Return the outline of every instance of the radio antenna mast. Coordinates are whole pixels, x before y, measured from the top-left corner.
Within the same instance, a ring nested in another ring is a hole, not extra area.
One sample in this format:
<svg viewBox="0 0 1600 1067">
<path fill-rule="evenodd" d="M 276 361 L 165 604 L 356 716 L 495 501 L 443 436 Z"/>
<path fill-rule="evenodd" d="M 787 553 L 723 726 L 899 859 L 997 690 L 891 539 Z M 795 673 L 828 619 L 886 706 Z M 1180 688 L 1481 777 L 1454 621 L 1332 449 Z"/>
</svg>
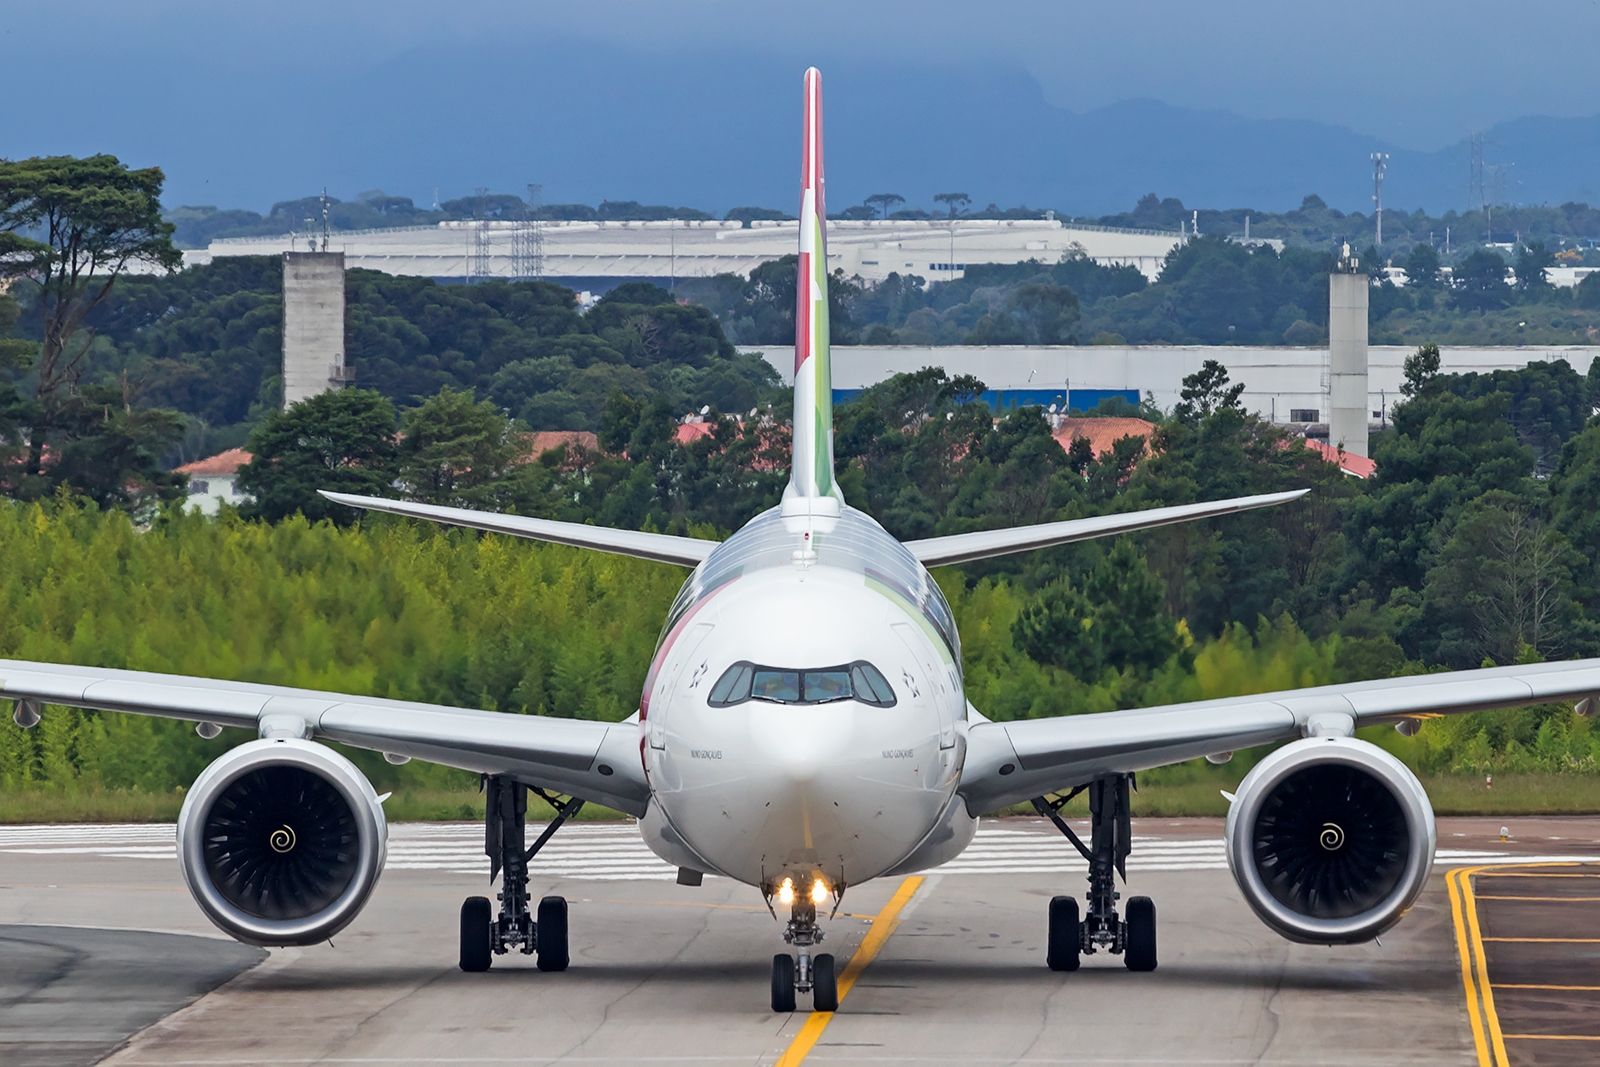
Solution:
<svg viewBox="0 0 1600 1067">
<path fill-rule="evenodd" d="M 1372 153 L 1371 158 L 1374 165 L 1374 191 L 1373 198 L 1375 205 L 1376 233 L 1376 245 L 1381 246 L 1383 241 L 1382 232 L 1382 199 L 1381 192 L 1383 179 L 1389 155 L 1385 153 Z"/>
</svg>

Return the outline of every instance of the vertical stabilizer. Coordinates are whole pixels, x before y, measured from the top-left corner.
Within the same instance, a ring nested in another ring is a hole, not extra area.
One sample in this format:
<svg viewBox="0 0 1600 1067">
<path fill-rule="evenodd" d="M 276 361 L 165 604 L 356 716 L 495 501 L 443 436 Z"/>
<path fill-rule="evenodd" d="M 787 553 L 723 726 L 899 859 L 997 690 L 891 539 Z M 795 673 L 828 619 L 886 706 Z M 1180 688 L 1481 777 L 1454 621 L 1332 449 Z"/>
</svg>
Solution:
<svg viewBox="0 0 1600 1067">
<path fill-rule="evenodd" d="M 804 107 L 797 291 L 792 473 L 784 498 L 784 514 L 838 515 L 843 498 L 834 480 L 832 394 L 829 342 L 829 309 L 825 225 L 821 79 L 817 68 L 809 68 L 804 76 Z"/>
</svg>

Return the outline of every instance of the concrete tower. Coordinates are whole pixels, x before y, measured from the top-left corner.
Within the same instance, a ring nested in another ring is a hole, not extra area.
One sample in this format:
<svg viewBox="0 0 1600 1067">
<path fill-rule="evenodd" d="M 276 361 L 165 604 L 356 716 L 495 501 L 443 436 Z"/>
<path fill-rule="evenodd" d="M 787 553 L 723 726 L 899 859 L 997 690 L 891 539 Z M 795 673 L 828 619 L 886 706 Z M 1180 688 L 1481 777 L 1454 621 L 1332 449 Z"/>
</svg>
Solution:
<svg viewBox="0 0 1600 1067">
<path fill-rule="evenodd" d="M 354 377 L 345 366 L 344 324 L 345 295 L 344 252 L 284 252 L 283 277 L 283 407 L 348 383 Z"/>
<path fill-rule="evenodd" d="M 1369 280 L 1365 274 L 1354 272 L 1353 262 L 1346 258 L 1330 276 L 1329 355 L 1329 445 L 1355 455 L 1368 456 L 1368 334 Z"/>
</svg>

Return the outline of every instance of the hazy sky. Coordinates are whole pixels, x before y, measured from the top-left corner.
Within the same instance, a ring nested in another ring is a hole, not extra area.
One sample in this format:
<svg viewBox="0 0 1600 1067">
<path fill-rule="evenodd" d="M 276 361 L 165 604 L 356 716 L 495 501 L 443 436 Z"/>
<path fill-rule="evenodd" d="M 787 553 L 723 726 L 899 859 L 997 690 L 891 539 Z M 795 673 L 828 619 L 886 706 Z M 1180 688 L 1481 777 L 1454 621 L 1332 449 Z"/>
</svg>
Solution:
<svg viewBox="0 0 1600 1067">
<path fill-rule="evenodd" d="M 436 182 L 461 184 L 460 154 L 483 153 L 485 174 L 539 169 L 575 199 L 652 194 L 652 188 L 598 190 L 575 160 L 511 165 L 512 150 L 490 144 L 471 115 L 528 115 L 531 129 L 574 123 L 591 139 L 553 139 L 545 156 L 598 151 L 592 144 L 655 125 L 738 148 L 744 138 L 767 143 L 760 126 L 770 100 L 786 99 L 808 62 L 850 80 L 897 84 L 894 107 L 910 106 L 933 83 L 985 73 L 1030 77 L 1049 104 L 1077 113 L 1139 97 L 1255 118 L 1306 119 L 1343 126 L 1402 148 L 1429 150 L 1460 140 L 1469 130 L 1523 115 L 1579 116 L 1600 113 L 1600 67 L 1590 55 L 1600 35 L 1600 2 L 1492 3 L 1468 0 L 1298 5 L 1260 0 L 1074 2 L 1062 0 L 996 2 L 816 0 L 808 4 L 760 5 L 730 0 L 609 0 L 605 2 L 285 0 L 249 5 L 196 0 L 72 0 L 42 5 L 0 0 L 0 51 L 8 71 L 8 96 L 0 111 L 0 157 L 107 149 L 137 163 L 162 162 L 176 199 L 261 208 L 318 180 L 382 182 L 423 200 Z M 770 117 L 789 145 L 793 117 L 787 107 Z M 836 93 L 829 97 L 830 114 L 853 103 Z"/>
</svg>

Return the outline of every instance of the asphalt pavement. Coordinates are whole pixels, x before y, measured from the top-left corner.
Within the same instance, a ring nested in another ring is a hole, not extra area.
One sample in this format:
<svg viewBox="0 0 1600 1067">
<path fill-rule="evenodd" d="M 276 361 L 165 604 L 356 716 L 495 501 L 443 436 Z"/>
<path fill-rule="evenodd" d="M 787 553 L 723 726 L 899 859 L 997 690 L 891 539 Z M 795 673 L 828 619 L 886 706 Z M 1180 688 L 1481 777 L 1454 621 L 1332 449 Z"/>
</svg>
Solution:
<svg viewBox="0 0 1600 1067">
<path fill-rule="evenodd" d="M 1256 921 L 1225 870 L 1217 820 L 1139 820 L 1126 893 L 1152 895 L 1160 918 L 1158 971 L 1133 975 L 1114 957 L 1092 956 L 1076 974 L 1052 974 L 1044 965 L 1045 906 L 1053 893 L 1083 891 L 1082 865 L 1047 825 L 1031 819 L 986 824 L 966 856 L 912 884 L 895 878 L 850 889 L 824 946 L 844 962 L 873 931 L 872 955 L 835 1015 L 772 1014 L 767 1003 L 768 968 L 782 931 L 753 890 L 710 876 L 700 888 L 678 887 L 625 825 L 565 827 L 535 870 L 534 893 L 560 892 L 571 900 L 572 969 L 542 974 L 527 957 L 498 958 L 488 974 L 463 974 L 456 966 L 457 911 L 462 897 L 487 890 L 479 829 L 469 826 L 394 826 L 388 867 L 366 911 L 331 944 L 261 954 L 218 937 L 186 894 L 173 859 L 169 827 L 0 829 L 0 1063 L 28 1065 L 106 1063 L 146 1067 L 207 1064 L 684 1063 L 856 1063 L 1271 1065 L 1479 1064 L 1445 873 L 1455 867 L 1600 856 L 1600 820 L 1440 820 L 1441 864 L 1417 906 L 1380 944 L 1340 948 L 1289 945 Z M 1497 944 L 1540 955 L 1539 942 L 1489 942 L 1492 968 Z M 1522 901 L 1523 921 L 1537 926 L 1540 902 Z M 1589 920 L 1569 911 L 1564 931 Z"/>
</svg>

